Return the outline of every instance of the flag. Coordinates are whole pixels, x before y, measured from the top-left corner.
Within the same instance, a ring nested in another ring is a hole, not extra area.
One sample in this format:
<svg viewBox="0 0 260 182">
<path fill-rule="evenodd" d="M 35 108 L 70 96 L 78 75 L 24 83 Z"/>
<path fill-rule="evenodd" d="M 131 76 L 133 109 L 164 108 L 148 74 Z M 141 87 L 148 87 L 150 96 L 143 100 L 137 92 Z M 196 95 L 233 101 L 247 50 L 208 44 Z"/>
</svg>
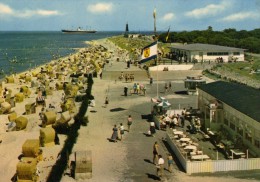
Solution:
<svg viewBox="0 0 260 182">
<path fill-rule="evenodd" d="M 147 46 L 142 49 L 141 58 L 141 59 L 140 63 L 144 63 L 152 59 L 158 58 L 157 57 L 157 41 L 156 41 L 151 44 Z"/>
<path fill-rule="evenodd" d="M 167 42 L 169 37 L 170 29 L 170 27 L 169 27 L 165 40 Z"/>
<path fill-rule="evenodd" d="M 156 7 L 153 12 L 153 17 L 156 18 Z"/>
</svg>

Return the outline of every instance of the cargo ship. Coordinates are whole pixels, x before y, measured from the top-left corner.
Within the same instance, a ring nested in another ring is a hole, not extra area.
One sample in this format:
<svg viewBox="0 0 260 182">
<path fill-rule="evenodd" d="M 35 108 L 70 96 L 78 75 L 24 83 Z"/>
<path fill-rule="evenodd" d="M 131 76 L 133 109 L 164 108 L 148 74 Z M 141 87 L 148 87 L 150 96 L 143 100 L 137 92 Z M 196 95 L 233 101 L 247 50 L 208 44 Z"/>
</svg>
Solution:
<svg viewBox="0 0 260 182">
<path fill-rule="evenodd" d="M 78 27 L 78 28 L 74 30 L 72 29 L 62 29 L 61 31 L 64 33 L 95 33 L 98 31 L 94 30 L 89 30 L 83 29 L 80 27 Z"/>
</svg>

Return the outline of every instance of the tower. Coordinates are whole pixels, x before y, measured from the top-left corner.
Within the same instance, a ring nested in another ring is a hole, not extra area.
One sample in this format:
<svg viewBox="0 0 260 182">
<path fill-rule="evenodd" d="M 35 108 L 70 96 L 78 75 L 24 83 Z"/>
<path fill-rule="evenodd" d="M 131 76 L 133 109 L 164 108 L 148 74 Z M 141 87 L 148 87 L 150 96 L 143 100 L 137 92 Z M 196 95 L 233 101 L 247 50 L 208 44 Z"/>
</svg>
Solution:
<svg viewBox="0 0 260 182">
<path fill-rule="evenodd" d="M 124 37 L 128 37 L 129 33 L 129 29 L 128 24 L 127 22 L 126 25 Z"/>
</svg>

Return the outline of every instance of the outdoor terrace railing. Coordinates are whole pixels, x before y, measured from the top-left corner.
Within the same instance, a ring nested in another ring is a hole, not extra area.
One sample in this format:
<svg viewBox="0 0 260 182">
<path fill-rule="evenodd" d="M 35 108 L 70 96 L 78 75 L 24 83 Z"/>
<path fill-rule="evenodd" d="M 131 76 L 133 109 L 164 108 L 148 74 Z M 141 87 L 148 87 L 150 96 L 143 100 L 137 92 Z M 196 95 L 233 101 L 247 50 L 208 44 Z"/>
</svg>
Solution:
<svg viewBox="0 0 260 182">
<path fill-rule="evenodd" d="M 166 133 L 166 140 L 169 145 L 171 149 L 175 154 L 186 173 L 190 174 L 194 173 L 217 172 L 234 171 L 249 170 L 253 170 L 260 169 L 260 158 L 239 159 L 227 160 L 210 160 L 196 161 L 192 161 L 188 158 L 186 153 L 181 150 L 181 149 L 176 142 L 173 137 L 174 137 L 173 133 L 171 130 L 167 130 Z"/>
</svg>

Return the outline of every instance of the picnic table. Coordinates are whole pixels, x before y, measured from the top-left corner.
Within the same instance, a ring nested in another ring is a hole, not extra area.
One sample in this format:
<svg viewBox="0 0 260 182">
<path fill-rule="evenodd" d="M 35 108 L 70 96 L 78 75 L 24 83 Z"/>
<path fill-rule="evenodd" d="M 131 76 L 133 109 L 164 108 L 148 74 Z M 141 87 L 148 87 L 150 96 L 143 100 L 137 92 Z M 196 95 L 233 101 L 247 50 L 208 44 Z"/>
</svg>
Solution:
<svg viewBox="0 0 260 182">
<path fill-rule="evenodd" d="M 231 149 L 230 151 L 235 155 L 239 157 L 245 157 L 245 153 L 238 149 Z"/>
<path fill-rule="evenodd" d="M 174 135 L 182 135 L 183 133 L 183 131 L 173 131 Z"/>
<path fill-rule="evenodd" d="M 197 146 L 191 145 L 187 145 L 187 147 L 186 145 L 184 149 L 187 150 L 196 150 L 197 148 Z"/>
<path fill-rule="evenodd" d="M 207 155 L 195 155 L 191 156 L 192 161 L 193 160 L 198 160 L 209 159 L 211 158 Z"/>
<path fill-rule="evenodd" d="M 184 147 L 187 145 L 186 143 L 182 143 L 181 146 Z"/>
<path fill-rule="evenodd" d="M 190 152 L 191 157 L 192 156 L 195 156 L 196 154 L 196 152 Z"/>
<path fill-rule="evenodd" d="M 191 140 L 190 138 L 180 138 L 180 141 L 183 142 L 187 142 Z"/>
</svg>

